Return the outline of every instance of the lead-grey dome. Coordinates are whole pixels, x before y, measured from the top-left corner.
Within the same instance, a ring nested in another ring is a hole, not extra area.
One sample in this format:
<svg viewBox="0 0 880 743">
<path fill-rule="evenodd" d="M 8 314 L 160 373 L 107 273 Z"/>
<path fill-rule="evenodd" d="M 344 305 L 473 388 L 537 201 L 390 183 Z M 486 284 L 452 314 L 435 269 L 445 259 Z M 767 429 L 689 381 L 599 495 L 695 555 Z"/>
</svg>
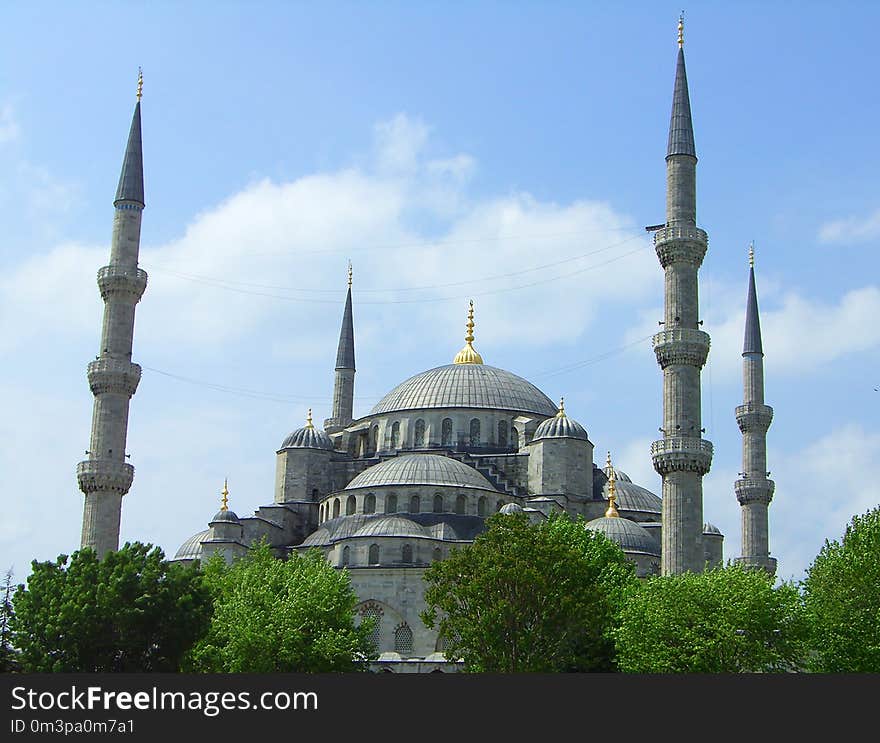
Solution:
<svg viewBox="0 0 880 743">
<path fill-rule="evenodd" d="M 647 489 L 633 483 L 628 479 L 626 480 L 615 480 L 615 487 L 616 505 L 618 510 L 654 514 L 661 514 L 662 502 L 661 498 Z M 603 499 L 607 500 L 609 493 L 609 485 L 607 481 L 603 487 Z"/>
<path fill-rule="evenodd" d="M 386 515 L 370 520 L 354 533 L 352 537 L 426 537 L 430 535 L 423 527 L 411 520 L 397 515 Z"/>
<path fill-rule="evenodd" d="M 583 440 L 587 440 L 588 436 L 586 431 L 582 425 L 564 413 L 561 415 L 558 414 L 542 422 L 537 428 L 534 435 L 533 440 L 553 438 L 573 438 Z"/>
<path fill-rule="evenodd" d="M 495 491 L 487 479 L 473 468 L 452 458 L 433 454 L 406 454 L 392 458 L 371 467 L 355 477 L 344 489 L 348 490 L 358 488 L 372 488 L 386 486 L 413 485 L 431 485 L 469 487 Z"/>
<path fill-rule="evenodd" d="M 588 522 L 585 527 L 591 530 L 600 532 L 620 546 L 625 553 L 640 553 L 660 557 L 660 551 L 658 543 L 650 533 L 638 524 L 628 519 L 617 517 L 601 517 Z"/>
<path fill-rule="evenodd" d="M 508 503 L 500 508 L 500 513 L 505 514 L 522 513 L 524 509 L 520 505 L 516 503 Z"/>
<path fill-rule="evenodd" d="M 220 510 L 215 514 L 210 523 L 211 524 L 223 522 L 239 524 L 240 522 L 239 517 L 232 510 Z"/>
<path fill-rule="evenodd" d="M 526 380 L 505 370 L 482 364 L 450 364 L 422 372 L 404 381 L 383 397 L 371 412 L 371 416 L 399 411 L 438 408 L 469 408 L 507 410 L 549 416 L 556 415 L 557 407 L 543 392 Z"/>
<path fill-rule="evenodd" d="M 703 532 L 704 534 L 717 535 L 721 536 L 722 534 L 719 528 L 710 522 L 706 522 L 704 525 Z"/>
<path fill-rule="evenodd" d="M 201 542 L 210 539 L 211 533 L 210 529 L 199 532 L 192 536 L 183 543 L 175 555 L 174 560 L 185 560 L 200 559 L 201 555 Z"/>
<path fill-rule="evenodd" d="M 323 431 L 311 426 L 305 426 L 294 431 L 285 439 L 281 446 L 281 449 L 294 448 L 309 448 L 331 450 L 333 449 L 333 443 L 329 436 Z"/>
</svg>

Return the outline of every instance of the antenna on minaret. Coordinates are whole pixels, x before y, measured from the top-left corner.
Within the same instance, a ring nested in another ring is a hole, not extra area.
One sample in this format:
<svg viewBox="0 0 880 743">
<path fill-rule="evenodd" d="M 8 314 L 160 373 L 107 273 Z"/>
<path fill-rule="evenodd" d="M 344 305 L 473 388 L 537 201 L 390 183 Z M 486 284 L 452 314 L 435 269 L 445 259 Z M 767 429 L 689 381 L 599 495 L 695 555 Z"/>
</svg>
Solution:
<svg viewBox="0 0 880 743">
<path fill-rule="evenodd" d="M 680 49 L 683 48 L 683 26 L 684 10 L 682 10 L 679 17 L 678 26 L 678 45 Z"/>
<path fill-rule="evenodd" d="M 751 241 L 749 248 L 749 264 L 750 268 L 754 268 L 754 241 Z"/>
<path fill-rule="evenodd" d="M 143 79 L 142 69 L 140 66 L 138 70 L 137 95 L 136 96 L 138 103 L 142 99 Z"/>
</svg>

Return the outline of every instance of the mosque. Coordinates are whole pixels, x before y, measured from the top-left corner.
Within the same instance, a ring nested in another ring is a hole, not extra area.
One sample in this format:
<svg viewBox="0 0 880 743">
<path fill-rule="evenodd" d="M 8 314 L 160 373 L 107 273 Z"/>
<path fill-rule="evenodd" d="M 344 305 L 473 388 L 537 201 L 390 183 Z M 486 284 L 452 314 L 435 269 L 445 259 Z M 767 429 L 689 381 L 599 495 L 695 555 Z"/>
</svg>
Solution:
<svg viewBox="0 0 880 743">
<path fill-rule="evenodd" d="M 663 482 L 660 496 L 636 484 L 608 458 L 596 457 L 587 429 L 533 384 L 509 371 L 486 364 L 475 346 L 473 301 L 469 307 L 464 345 L 453 360 L 398 383 L 363 417 L 354 420 L 355 346 L 351 272 L 336 359 L 332 414 L 319 429 L 311 418 L 283 439 L 277 452 L 274 498 L 251 515 L 240 517 L 228 508 L 225 486 L 222 508 L 176 552 L 175 561 L 201 560 L 218 553 L 231 561 L 264 537 L 280 558 L 317 547 L 335 567 L 349 571 L 361 615 L 378 619 L 374 635 L 382 669 L 400 671 L 454 670 L 456 664 L 443 656 L 443 638 L 424 626 L 418 615 L 425 608 L 422 576 L 427 566 L 475 539 L 490 514 L 522 512 L 535 522 L 557 512 L 583 516 L 588 528 L 600 531 L 620 545 L 640 576 L 700 571 L 723 561 L 723 536 L 703 515 L 702 477 L 710 470 L 713 448 L 701 435 L 700 376 L 711 342 L 699 319 L 698 273 L 707 249 L 707 233 L 696 226 L 696 155 L 682 39 L 681 21 L 667 152 L 666 223 L 649 228 L 665 279 L 665 317 L 652 343 L 663 378 L 663 437 L 651 444 L 650 457 Z M 134 311 L 146 288 L 147 275 L 137 264 L 144 197 L 141 137 L 141 82 L 116 197 L 110 263 L 98 271 L 98 285 L 105 304 L 100 355 L 88 365 L 88 380 L 95 398 L 89 458 L 77 465 L 78 484 L 85 496 L 82 543 L 101 554 L 117 549 L 122 498 L 129 491 L 135 471 L 125 458 L 129 405 L 142 371 L 132 360 Z M 753 264 L 749 274 L 743 359 L 744 401 L 734 412 L 743 436 L 743 470 L 733 489 L 742 509 L 741 563 L 773 573 L 777 563 L 769 554 L 768 510 L 775 484 L 767 478 L 766 435 L 774 411 L 763 400 L 763 355 Z"/>
</svg>

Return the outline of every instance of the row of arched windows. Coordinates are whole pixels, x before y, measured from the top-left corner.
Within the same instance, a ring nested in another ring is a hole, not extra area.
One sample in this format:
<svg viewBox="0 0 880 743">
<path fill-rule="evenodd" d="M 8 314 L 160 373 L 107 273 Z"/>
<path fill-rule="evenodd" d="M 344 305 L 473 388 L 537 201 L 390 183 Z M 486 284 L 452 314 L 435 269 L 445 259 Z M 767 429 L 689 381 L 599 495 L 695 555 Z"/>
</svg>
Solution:
<svg viewBox="0 0 880 743">
<path fill-rule="evenodd" d="M 496 442 L 499 447 L 508 447 L 519 448 L 519 436 L 515 428 L 511 427 L 507 420 L 500 420 L 497 425 L 497 433 Z M 472 418 L 469 423 L 468 432 L 468 445 L 474 447 L 480 446 L 482 442 L 482 426 L 480 418 Z M 441 447 L 452 447 L 458 442 L 453 439 L 453 420 L 449 418 L 443 418 L 441 424 Z M 413 439 L 413 448 L 422 448 L 426 447 L 426 421 L 420 418 L 414 422 Z M 394 421 L 391 426 L 390 437 L 390 448 L 395 451 L 401 447 L 400 421 Z M 370 441 L 372 450 L 376 452 L 379 448 L 379 425 L 374 425 L 371 430 Z"/>
<path fill-rule="evenodd" d="M 380 565 L 380 546 L 375 543 L 369 546 L 368 555 L 368 565 Z M 402 546 L 400 553 L 400 562 L 404 564 L 413 564 L 413 547 L 409 543 Z M 351 547 L 347 545 L 343 548 L 341 562 L 342 566 L 349 566 L 351 563 Z M 433 549 L 432 558 L 433 561 L 437 561 L 442 560 L 442 550 L 438 547 Z"/>
<path fill-rule="evenodd" d="M 320 522 L 340 516 L 341 502 L 339 498 L 335 498 L 332 502 L 323 504 L 320 508 Z M 432 513 L 447 513 L 444 498 L 439 492 L 432 497 Z M 365 496 L 363 503 L 363 514 L 372 514 L 376 512 L 376 496 L 371 493 Z M 399 513 L 397 495 L 392 493 L 385 497 L 385 513 Z M 456 496 L 453 512 L 457 514 L 466 514 L 467 508 L 467 496 L 460 494 Z M 408 507 L 408 513 L 422 513 L 422 507 L 420 495 L 412 495 L 409 500 Z M 345 515 L 356 515 L 357 503 L 354 495 L 349 495 L 345 502 Z M 486 516 L 488 511 L 488 500 L 486 496 L 481 496 L 477 502 L 477 516 Z M 504 505 L 505 501 L 499 499 L 496 503 L 496 512 Z"/>
</svg>

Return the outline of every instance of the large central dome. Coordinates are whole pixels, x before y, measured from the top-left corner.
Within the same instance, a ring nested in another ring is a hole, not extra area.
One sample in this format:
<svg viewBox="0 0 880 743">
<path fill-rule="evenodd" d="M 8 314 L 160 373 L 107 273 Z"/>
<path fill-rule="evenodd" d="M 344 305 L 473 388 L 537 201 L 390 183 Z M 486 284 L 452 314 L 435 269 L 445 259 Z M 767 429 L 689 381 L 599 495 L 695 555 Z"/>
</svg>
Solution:
<svg viewBox="0 0 880 743">
<path fill-rule="evenodd" d="M 418 374 L 403 382 L 383 397 L 371 411 L 371 415 L 384 414 L 399 411 L 439 408 L 463 408 L 507 410 L 549 416 L 556 415 L 557 407 L 544 393 L 524 379 L 505 370 L 483 364 L 466 364 L 460 363 L 441 366 Z"/>
</svg>

